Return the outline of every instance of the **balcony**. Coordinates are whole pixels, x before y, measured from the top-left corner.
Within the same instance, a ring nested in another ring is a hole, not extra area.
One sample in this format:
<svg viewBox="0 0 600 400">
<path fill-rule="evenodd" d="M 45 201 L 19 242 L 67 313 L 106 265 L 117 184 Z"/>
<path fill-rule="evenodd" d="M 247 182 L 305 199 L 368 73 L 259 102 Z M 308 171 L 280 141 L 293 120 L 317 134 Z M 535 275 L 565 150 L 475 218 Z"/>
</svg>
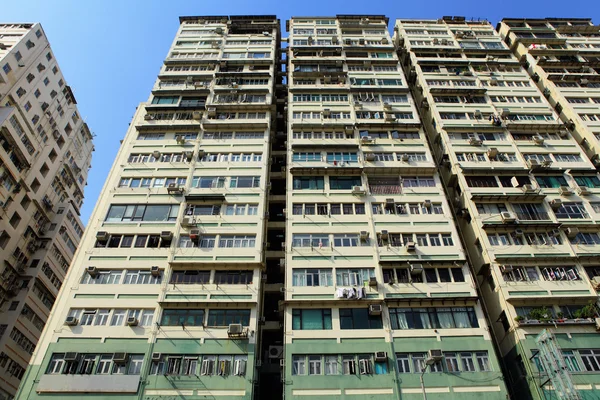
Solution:
<svg viewBox="0 0 600 400">
<path fill-rule="evenodd" d="M 402 194 L 402 186 L 400 185 L 369 185 L 369 190 L 372 195 L 393 195 Z"/>
<path fill-rule="evenodd" d="M 549 213 L 545 212 L 538 212 L 534 213 L 526 212 L 528 213 L 520 212 L 516 212 L 515 215 L 517 216 L 518 220 L 522 222 L 525 221 L 546 221 L 551 222 L 551 218 Z"/>
</svg>

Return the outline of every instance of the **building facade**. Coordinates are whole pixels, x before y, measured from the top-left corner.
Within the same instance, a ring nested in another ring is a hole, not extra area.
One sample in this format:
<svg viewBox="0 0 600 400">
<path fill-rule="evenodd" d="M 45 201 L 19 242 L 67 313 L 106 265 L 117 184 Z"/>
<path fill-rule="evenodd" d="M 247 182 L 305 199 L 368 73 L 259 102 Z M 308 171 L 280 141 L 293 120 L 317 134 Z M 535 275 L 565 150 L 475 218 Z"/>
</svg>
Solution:
<svg viewBox="0 0 600 400">
<path fill-rule="evenodd" d="M 92 134 L 77 110 L 77 103 L 59 68 L 47 38 L 40 24 L 0 24 L 0 257 L 2 261 L 0 268 L 0 399 L 9 399 L 14 396 L 58 294 L 84 229 L 79 214 L 93 150 Z"/>
<path fill-rule="evenodd" d="M 274 16 L 244 17 L 181 17 L 178 31 L 147 102 L 139 105 L 91 218 L 63 292 L 17 398 L 29 399 L 56 396 L 80 398 L 86 393 L 97 398 L 117 395 L 121 398 L 163 398 L 174 395 L 192 398 L 253 398 L 261 308 L 269 179 L 270 138 L 274 120 L 275 59 L 279 45 L 279 22 Z"/>
<path fill-rule="evenodd" d="M 438 165 L 481 294 L 512 398 L 519 399 L 571 398 L 595 398 L 598 394 L 598 351 L 600 340 L 597 335 L 595 282 L 599 238 L 595 223 L 599 216 L 595 193 L 600 182 L 596 169 L 578 142 L 596 140 L 580 121 L 575 124 L 580 133 L 575 135 L 572 124 L 564 124 L 553 106 L 560 89 L 554 87 L 553 101 L 536 84 L 542 74 L 532 57 L 537 50 L 525 51 L 536 31 L 549 38 L 550 25 L 529 27 L 522 21 L 505 20 L 501 26 L 506 43 L 487 21 L 466 21 L 462 17 L 445 17 L 439 20 L 397 20 L 395 38 Z M 565 41 L 557 34 L 546 50 L 559 52 Z"/>
<path fill-rule="evenodd" d="M 504 400 L 507 394 L 477 292 L 416 107 L 390 36 L 387 17 L 339 15 L 335 17 L 293 17 L 288 23 L 287 159 L 284 332 L 284 356 L 281 363 L 285 398 L 347 398 L 354 396 L 382 399 L 420 399 L 423 395 L 420 380 L 422 370 L 425 389 L 430 396 L 474 397 L 483 395 Z"/>
</svg>

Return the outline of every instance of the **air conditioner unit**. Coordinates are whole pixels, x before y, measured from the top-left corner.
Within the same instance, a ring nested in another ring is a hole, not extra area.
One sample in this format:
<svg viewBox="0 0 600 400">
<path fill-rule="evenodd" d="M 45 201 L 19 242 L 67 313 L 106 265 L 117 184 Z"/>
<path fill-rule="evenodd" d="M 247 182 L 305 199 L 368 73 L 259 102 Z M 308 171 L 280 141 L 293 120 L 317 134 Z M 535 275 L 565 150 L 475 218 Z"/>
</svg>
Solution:
<svg viewBox="0 0 600 400">
<path fill-rule="evenodd" d="M 373 304 L 369 305 L 369 315 L 381 315 L 383 310 L 381 304 Z"/>
<path fill-rule="evenodd" d="M 128 317 L 126 323 L 129 326 L 137 326 L 139 322 L 137 318 L 133 317 Z"/>
<path fill-rule="evenodd" d="M 553 162 L 552 160 L 543 160 L 541 164 L 542 167 L 547 168 L 551 166 Z"/>
<path fill-rule="evenodd" d="M 172 240 L 173 236 L 173 232 L 169 231 L 161 231 L 160 236 L 161 239 L 164 240 L 168 240 L 168 241 Z"/>
<path fill-rule="evenodd" d="M 193 153 L 194 155 L 193 151 L 188 151 L 184 152 L 184 155 L 186 159 L 188 162 L 192 160 L 193 158 Z M 199 155 L 200 157 L 200 154 Z"/>
<path fill-rule="evenodd" d="M 161 155 L 161 152 L 157 150 L 155 150 L 154 152 L 153 150 L 152 156 L 156 159 L 160 159 Z"/>
<path fill-rule="evenodd" d="M 191 229 L 190 232 L 189 236 L 192 241 L 198 241 L 200 236 L 200 231 L 197 229 Z"/>
<path fill-rule="evenodd" d="M 175 138 L 177 143 L 180 144 L 185 144 L 186 142 L 185 136 L 183 135 L 176 135 Z"/>
<path fill-rule="evenodd" d="M 512 212 L 503 211 L 505 212 L 501 212 L 501 216 L 502 220 L 504 223 L 510 222 L 514 222 L 518 219 L 517 218 Z"/>
<path fill-rule="evenodd" d="M 352 189 L 352 193 L 355 194 L 366 194 L 366 191 L 364 187 L 362 186 L 353 186 Z"/>
<path fill-rule="evenodd" d="M 168 194 L 169 193 L 180 193 L 182 190 L 177 183 L 170 183 L 167 187 Z"/>
<path fill-rule="evenodd" d="M 423 264 L 410 264 L 409 268 L 410 270 L 411 275 L 418 275 L 422 273 L 423 271 Z"/>
<path fill-rule="evenodd" d="M 113 353 L 112 361 L 115 363 L 120 364 L 126 363 L 128 360 L 128 354 L 124 352 L 120 352 L 118 353 Z"/>
<path fill-rule="evenodd" d="M 361 137 L 361 143 L 366 144 L 371 143 L 373 142 L 373 138 L 370 136 L 365 136 Z"/>
<path fill-rule="evenodd" d="M 561 207 L 563 203 L 561 199 L 554 199 L 550 201 L 550 204 L 553 209 L 557 209 Z"/>
<path fill-rule="evenodd" d="M 361 102 L 357 100 L 355 100 L 354 103 L 354 107 L 358 109 L 362 109 L 363 106 Z"/>
<path fill-rule="evenodd" d="M 483 113 L 479 110 L 475 110 L 474 115 L 475 118 L 478 119 L 483 119 Z"/>
<path fill-rule="evenodd" d="M 569 196 L 573 194 L 573 192 L 569 186 L 560 186 L 558 189 L 558 193 L 561 195 L 565 196 Z"/>
<path fill-rule="evenodd" d="M 78 320 L 76 317 L 70 316 L 68 317 L 67 317 L 64 324 L 68 326 L 75 326 L 78 324 Z"/>
<path fill-rule="evenodd" d="M 374 153 L 365 153 L 364 156 L 365 161 L 375 161 L 376 159 L 376 157 Z"/>
<path fill-rule="evenodd" d="M 384 110 L 391 110 L 392 108 L 391 104 L 387 103 L 389 102 L 384 102 L 383 105 Z"/>
<path fill-rule="evenodd" d="M 162 353 L 153 352 L 151 357 L 151 361 L 160 361 L 162 358 Z"/>
<path fill-rule="evenodd" d="M 372 287 L 377 287 L 377 281 L 376 277 L 370 277 L 369 280 L 369 286 Z"/>
<path fill-rule="evenodd" d="M 109 238 L 109 233 L 105 231 L 98 231 L 96 234 L 96 239 L 99 241 L 107 241 Z"/>
<path fill-rule="evenodd" d="M 568 238 L 575 238 L 580 232 L 578 228 L 576 227 L 570 227 L 566 229 L 566 234 Z"/>
<path fill-rule="evenodd" d="M 406 250 L 409 251 L 415 251 L 416 249 L 416 243 L 414 242 L 408 242 L 406 245 Z"/>
<path fill-rule="evenodd" d="M 523 193 L 536 193 L 536 190 L 533 185 L 529 184 L 526 184 L 521 187 Z"/>
<path fill-rule="evenodd" d="M 242 324 L 229 324 L 228 327 L 227 333 L 235 335 L 240 334 L 243 332 L 243 328 Z"/>
<path fill-rule="evenodd" d="M 91 276 L 94 277 L 98 275 L 98 271 L 97 267 L 93 266 L 89 266 L 86 268 L 86 272 Z"/>
<path fill-rule="evenodd" d="M 432 205 L 432 204 L 431 200 L 424 200 L 422 204 L 422 207 L 426 208 L 430 208 Z"/>
<path fill-rule="evenodd" d="M 202 112 L 198 111 L 193 111 L 192 114 L 193 119 L 196 120 L 200 120 L 202 117 Z"/>
<path fill-rule="evenodd" d="M 536 159 L 529 159 L 526 161 L 528 168 L 533 169 L 537 168 L 541 165 L 540 164 Z"/>
<path fill-rule="evenodd" d="M 279 359 L 283 357 L 284 346 L 272 345 L 270 345 L 268 351 L 268 357 L 271 359 Z"/>
<path fill-rule="evenodd" d="M 354 127 L 350 125 L 346 125 L 344 128 L 345 133 L 353 133 L 354 131 Z"/>
<path fill-rule="evenodd" d="M 78 358 L 79 354 L 76 352 L 66 352 L 63 358 L 66 361 L 76 361 Z"/>
<path fill-rule="evenodd" d="M 489 150 L 488 148 L 487 154 L 490 159 L 495 159 L 497 157 L 498 153 L 498 149 L 496 148 L 490 148 Z"/>
<path fill-rule="evenodd" d="M 483 143 L 483 141 L 477 138 L 473 137 L 469 139 L 469 144 L 475 146 L 481 146 Z"/>
<path fill-rule="evenodd" d="M 156 277 L 160 276 L 160 270 L 158 266 L 151 266 L 151 275 Z"/>
<path fill-rule="evenodd" d="M 369 237 L 369 232 L 367 231 L 360 231 L 360 238 L 362 241 L 366 241 Z"/>
<path fill-rule="evenodd" d="M 592 194 L 588 187 L 584 186 L 579 186 L 577 190 L 577 192 L 578 194 L 583 196 L 590 195 Z"/>
<path fill-rule="evenodd" d="M 153 120 L 154 118 L 155 117 L 151 114 L 145 114 L 144 116 L 144 120 L 148 121 L 149 120 Z M 56 134 L 55 137 L 56 139 Z M 56 130 L 55 132 L 57 132 Z"/>
<path fill-rule="evenodd" d="M 331 114 L 331 110 L 327 108 L 326 108 L 322 110 L 322 115 L 326 117 L 329 117 Z"/>
<path fill-rule="evenodd" d="M 383 351 L 378 351 L 374 353 L 374 358 L 375 362 L 386 362 L 387 360 L 387 352 Z"/>
<path fill-rule="evenodd" d="M 522 236 L 524 235 L 524 231 L 521 229 L 515 229 L 515 235 Z"/>
<path fill-rule="evenodd" d="M 410 160 L 410 156 L 409 155 L 405 153 L 406 154 L 402 154 L 401 159 L 402 162 L 408 162 Z"/>
<path fill-rule="evenodd" d="M 436 349 L 431 349 L 429 350 L 428 351 L 428 359 L 431 359 L 435 361 L 433 362 L 438 362 L 442 360 L 443 356 L 442 350 Z"/>
<path fill-rule="evenodd" d="M 392 113 L 385 113 L 385 121 L 396 121 L 396 115 Z"/>
<path fill-rule="evenodd" d="M 544 138 L 540 135 L 534 135 L 532 138 L 532 140 L 535 144 L 542 145 L 544 144 Z"/>
<path fill-rule="evenodd" d="M 215 30 L 215 33 L 220 34 L 224 33 L 223 32 L 223 29 L 221 27 L 217 27 Z"/>
<path fill-rule="evenodd" d="M 382 230 L 380 234 L 381 239 L 386 240 L 390 237 L 389 236 L 388 230 Z"/>
<path fill-rule="evenodd" d="M 352 45 L 352 40 L 350 38 L 346 38 L 344 41 L 346 45 Z"/>
<path fill-rule="evenodd" d="M 359 41 L 359 45 L 365 45 L 365 40 L 364 38 L 360 38 Z"/>
<path fill-rule="evenodd" d="M 207 110 L 207 114 L 209 117 L 213 117 L 216 116 L 216 107 L 208 107 Z"/>
<path fill-rule="evenodd" d="M 18 64 L 19 67 L 25 67 L 26 64 L 22 61 L 19 61 Z"/>
<path fill-rule="evenodd" d="M 186 216 L 182 218 L 181 222 L 181 226 L 186 227 L 193 226 L 195 225 L 195 221 L 193 217 L 189 216 Z"/>
<path fill-rule="evenodd" d="M 492 77 L 489 81 L 490 86 L 498 86 L 498 79 L 494 77 Z"/>
</svg>

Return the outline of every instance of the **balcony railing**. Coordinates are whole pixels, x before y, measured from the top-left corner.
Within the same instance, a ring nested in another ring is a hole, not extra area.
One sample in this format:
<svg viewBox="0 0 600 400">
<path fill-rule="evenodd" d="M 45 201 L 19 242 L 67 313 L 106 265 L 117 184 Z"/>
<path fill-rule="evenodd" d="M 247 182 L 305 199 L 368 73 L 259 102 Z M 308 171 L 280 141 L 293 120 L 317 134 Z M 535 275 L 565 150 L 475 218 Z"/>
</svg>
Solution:
<svg viewBox="0 0 600 400">
<path fill-rule="evenodd" d="M 540 220 L 549 220 L 551 219 L 548 212 L 543 212 L 529 213 L 517 212 L 516 214 L 519 220 L 531 221 Z"/>
<path fill-rule="evenodd" d="M 402 187 L 398 185 L 371 185 L 370 184 L 369 189 L 372 194 L 401 194 L 402 192 Z"/>
</svg>

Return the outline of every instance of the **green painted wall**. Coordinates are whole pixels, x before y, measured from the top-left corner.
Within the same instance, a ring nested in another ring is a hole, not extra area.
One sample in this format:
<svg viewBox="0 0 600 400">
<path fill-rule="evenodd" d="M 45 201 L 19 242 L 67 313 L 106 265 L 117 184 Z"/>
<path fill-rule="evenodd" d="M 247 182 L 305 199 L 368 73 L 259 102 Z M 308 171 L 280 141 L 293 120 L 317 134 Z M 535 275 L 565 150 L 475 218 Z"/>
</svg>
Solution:
<svg viewBox="0 0 600 400">
<path fill-rule="evenodd" d="M 17 395 L 17 400 L 67 398 L 78 399 L 84 397 L 79 393 L 70 395 L 66 393 L 50 394 L 36 394 L 35 389 L 36 383 L 46 370 L 52 354 L 69 351 L 85 353 L 109 353 L 126 351 L 130 353 L 142 353 L 146 355 L 141 380 L 140 389 L 137 395 L 94 394 L 86 394 L 85 399 L 95 400 L 120 399 L 153 399 L 161 398 L 155 395 L 147 396 L 143 395 L 142 390 L 180 389 L 209 390 L 246 390 L 246 396 L 217 396 L 221 400 L 237 399 L 252 399 L 254 372 L 255 346 L 247 341 L 237 340 L 216 340 L 206 339 L 204 343 L 197 339 L 159 339 L 153 344 L 148 343 L 146 339 L 107 339 L 105 343 L 101 343 L 99 339 L 92 339 L 88 338 L 83 340 L 75 339 L 67 339 L 50 345 L 41 366 L 31 366 L 22 380 L 20 389 Z M 156 352 L 171 354 L 208 354 L 235 355 L 248 354 L 248 359 L 245 377 L 231 376 L 166 376 L 146 375 L 149 371 L 151 353 Z M 206 399 L 206 396 L 185 396 L 186 399 Z M 164 399 L 170 399 L 174 396 L 163 396 Z"/>
<path fill-rule="evenodd" d="M 395 353 L 425 352 L 430 349 L 441 349 L 445 351 L 471 351 L 484 350 L 488 352 L 493 372 L 457 373 L 427 373 L 424 378 L 426 387 L 500 386 L 501 390 L 497 392 L 475 393 L 432 393 L 427 395 L 429 400 L 454 398 L 480 400 L 483 394 L 487 400 L 507 400 L 507 390 L 491 342 L 479 336 L 444 337 L 439 341 L 435 338 L 396 338 L 392 344 L 381 339 L 347 339 L 338 344 L 336 340 L 319 339 L 305 340 L 296 340 L 286 345 L 285 364 L 285 386 L 286 398 L 314 400 L 315 396 L 292 396 L 292 391 L 300 389 L 342 389 L 342 396 L 323 396 L 322 399 L 376 399 L 381 400 L 422 399 L 422 393 L 398 395 L 402 388 L 420 388 L 419 374 L 397 374 L 396 370 Z M 328 376 L 292 376 L 292 355 L 354 354 L 371 353 L 385 350 L 388 354 L 388 365 L 389 373 L 384 375 L 360 375 L 350 376 L 346 375 Z M 377 389 L 394 388 L 394 395 L 344 395 L 344 389 L 364 389 L 367 388 Z"/>
<path fill-rule="evenodd" d="M 522 341 L 509 352 L 504 358 L 507 370 L 506 380 L 513 388 L 513 400 L 555 400 L 559 399 L 554 391 L 538 389 L 541 384 L 547 380 L 546 375 L 539 374 L 534 363 L 530 359 L 537 349 L 535 342 L 535 335 L 527 335 L 526 340 Z M 570 338 L 565 334 L 556 335 L 560 348 L 565 350 L 576 349 L 600 349 L 600 335 L 595 333 L 583 334 L 572 333 Z M 571 374 L 576 385 L 587 385 L 592 384 L 593 388 L 600 383 L 600 373 L 580 372 Z M 583 400 L 600 400 L 600 389 L 578 390 Z M 526 376 L 519 372 L 524 369 L 518 366 L 516 359 L 520 354 L 526 371 Z"/>
</svg>

